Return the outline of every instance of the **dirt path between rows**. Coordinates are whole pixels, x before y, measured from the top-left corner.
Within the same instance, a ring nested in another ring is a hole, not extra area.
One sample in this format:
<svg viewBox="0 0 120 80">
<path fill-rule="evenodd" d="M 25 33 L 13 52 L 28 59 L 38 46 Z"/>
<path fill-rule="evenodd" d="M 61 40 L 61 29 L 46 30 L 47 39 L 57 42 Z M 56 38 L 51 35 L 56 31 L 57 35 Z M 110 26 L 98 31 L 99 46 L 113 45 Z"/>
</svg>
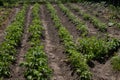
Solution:
<svg viewBox="0 0 120 80">
<path fill-rule="evenodd" d="M 74 41 L 78 39 L 76 38 L 79 38 L 80 34 L 81 33 L 77 30 L 75 25 L 69 21 L 68 17 L 65 16 L 63 12 L 62 12 L 58 6 L 59 5 L 54 5 L 55 8 L 57 12 L 57 14 L 61 20 L 61 21 L 64 26 L 65 28 L 66 26 L 66 28 L 73 37 Z"/>
<path fill-rule="evenodd" d="M 18 13 L 20 9 L 18 8 L 14 8 L 12 12 L 11 12 L 6 20 L 3 24 L 4 25 L 0 26 L 0 45 L 4 39 L 4 37 L 5 33 L 4 35 L 6 27 L 8 27 L 12 22 L 15 18 L 16 14 Z"/>
<path fill-rule="evenodd" d="M 24 58 L 25 54 L 30 46 L 28 42 L 28 37 L 29 35 L 28 28 L 31 21 L 31 11 L 32 7 L 31 5 L 28 9 L 26 16 L 25 20 L 26 18 L 25 25 L 23 35 L 21 41 L 21 45 L 16 56 L 16 60 L 15 65 L 14 63 L 11 67 L 11 78 L 7 80 L 25 80 L 24 75 L 24 68 L 20 66 L 20 63 L 24 61 Z"/>
<path fill-rule="evenodd" d="M 46 54 L 47 52 L 49 66 L 52 68 L 53 72 L 53 74 L 51 80 L 76 80 L 74 76 L 70 75 L 72 74 L 72 71 L 70 69 L 70 64 L 69 66 L 66 62 L 67 59 L 65 55 L 63 46 L 60 44 L 60 41 L 58 33 L 54 26 L 52 21 L 50 17 L 50 13 L 49 15 L 48 12 L 44 5 L 41 5 L 41 11 L 40 9 L 41 13 L 41 17 L 43 24 L 43 25 L 45 29 L 45 48 Z"/>
<path fill-rule="evenodd" d="M 95 66 L 94 68 L 91 68 L 91 70 L 93 74 L 93 75 L 92 79 L 95 80 L 120 80 L 119 75 L 120 77 L 120 72 L 118 71 L 113 70 L 111 63 L 111 60 L 108 60 L 108 62 L 107 60 L 105 64 L 101 64 L 97 62 L 94 62 Z"/>
</svg>

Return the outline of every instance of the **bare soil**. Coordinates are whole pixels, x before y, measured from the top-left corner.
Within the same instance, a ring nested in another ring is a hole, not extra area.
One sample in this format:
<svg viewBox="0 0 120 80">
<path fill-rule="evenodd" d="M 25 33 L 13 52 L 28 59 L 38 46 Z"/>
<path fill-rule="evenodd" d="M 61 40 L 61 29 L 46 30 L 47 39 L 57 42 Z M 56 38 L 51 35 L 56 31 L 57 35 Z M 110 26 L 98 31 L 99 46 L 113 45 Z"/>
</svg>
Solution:
<svg viewBox="0 0 120 80">
<path fill-rule="evenodd" d="M 49 65 L 53 71 L 53 74 L 51 80 L 77 80 L 75 75 L 72 75 L 72 71 L 71 70 L 70 65 L 67 64 L 67 58 L 64 52 L 64 48 L 60 43 L 60 41 L 57 29 L 55 27 L 50 17 L 50 15 L 48 11 L 44 5 L 42 5 L 41 8 L 41 17 L 43 24 L 44 29 L 45 27 L 45 50 L 47 54 L 48 58 L 48 61 Z"/>
<path fill-rule="evenodd" d="M 110 37 L 114 37 L 120 39 L 120 29 L 119 29 L 115 27 L 110 27 L 106 30 L 108 30 L 108 33 Z"/>
<path fill-rule="evenodd" d="M 91 71 L 93 75 L 92 79 L 95 80 L 120 80 L 120 76 L 119 78 L 120 74 L 120 72 L 118 71 L 113 70 L 112 66 L 110 61 L 112 60 L 108 60 L 104 63 L 106 64 L 101 64 L 95 61 L 94 62 L 95 65 L 92 69 L 91 67 Z"/>
<path fill-rule="evenodd" d="M 18 52 L 16 56 L 16 60 L 14 64 L 12 65 L 11 66 L 11 78 L 5 80 L 25 80 L 24 75 L 24 68 L 20 66 L 21 62 L 22 62 L 26 59 L 24 59 L 25 54 L 29 48 L 30 46 L 28 42 L 29 32 L 28 33 L 28 28 L 31 22 L 31 12 L 32 6 L 30 6 L 27 11 L 26 16 L 25 20 L 26 18 L 25 25 L 23 35 L 21 40 L 21 44 L 19 48 L 18 47 Z"/>
<path fill-rule="evenodd" d="M 1 27 L 0 25 L 0 45 L 4 39 L 5 31 L 5 30 L 12 22 L 15 18 L 16 14 L 18 13 L 20 9 L 18 8 L 14 8 L 11 12 L 8 17 L 4 22 L 2 25 Z"/>
</svg>

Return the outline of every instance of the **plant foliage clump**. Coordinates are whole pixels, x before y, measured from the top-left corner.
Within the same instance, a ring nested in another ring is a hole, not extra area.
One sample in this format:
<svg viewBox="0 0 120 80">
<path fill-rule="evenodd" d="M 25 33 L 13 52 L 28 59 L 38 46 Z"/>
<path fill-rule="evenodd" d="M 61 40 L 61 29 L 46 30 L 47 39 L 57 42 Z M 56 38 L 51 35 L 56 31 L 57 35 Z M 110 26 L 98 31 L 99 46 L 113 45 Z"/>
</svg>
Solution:
<svg viewBox="0 0 120 80">
<path fill-rule="evenodd" d="M 119 45 L 120 47 L 120 41 L 117 39 L 111 39 L 107 40 L 103 39 L 99 39 L 95 37 L 91 37 L 89 38 L 83 38 L 78 40 L 78 45 L 77 46 L 79 51 L 84 54 L 87 58 L 88 59 L 94 59 L 92 58 L 98 59 L 102 59 L 107 55 L 109 55 L 109 52 L 117 49 L 118 47 Z"/>
<path fill-rule="evenodd" d="M 120 56 L 118 55 L 113 57 L 112 58 L 111 63 L 113 67 L 113 69 L 120 71 Z"/>
</svg>

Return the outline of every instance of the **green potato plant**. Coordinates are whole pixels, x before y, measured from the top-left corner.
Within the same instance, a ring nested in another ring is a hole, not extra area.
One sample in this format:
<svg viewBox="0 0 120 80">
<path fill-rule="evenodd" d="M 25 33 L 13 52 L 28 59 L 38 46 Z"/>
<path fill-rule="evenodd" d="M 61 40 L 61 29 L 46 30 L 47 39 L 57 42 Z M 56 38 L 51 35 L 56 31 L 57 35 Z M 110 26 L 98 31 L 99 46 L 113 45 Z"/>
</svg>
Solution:
<svg viewBox="0 0 120 80">
<path fill-rule="evenodd" d="M 40 6 L 37 2 L 36 4 L 34 4 L 32 11 L 32 19 L 33 17 L 32 23 L 29 28 L 28 30 L 30 34 L 29 43 L 30 41 L 30 46 L 31 46 L 27 52 L 25 56 L 26 61 L 22 62 L 21 65 L 22 67 L 23 65 L 26 69 L 24 73 L 25 78 L 28 80 L 49 80 L 51 76 L 52 72 L 53 71 L 49 68 L 48 64 L 48 60 L 46 55 L 44 51 L 44 46 L 42 44 L 40 38 L 41 40 L 42 32 L 44 29 L 41 22 L 39 18 L 39 10 Z"/>
<path fill-rule="evenodd" d="M 25 14 L 27 7 L 27 5 L 24 5 L 21 11 L 17 14 L 15 19 L 13 23 L 9 26 L 7 28 L 5 33 L 5 37 L 3 42 L 0 46 L 0 78 L 9 77 L 10 77 L 10 66 L 15 60 L 15 55 L 17 52 L 16 47 L 19 46 L 20 40 L 22 36 L 23 28 L 24 26 Z"/>
<path fill-rule="evenodd" d="M 88 29 L 84 22 L 83 22 L 79 19 L 67 8 L 61 3 L 58 4 L 58 5 L 62 11 L 69 19 L 72 23 L 76 25 L 76 29 L 80 31 L 82 36 L 86 36 L 88 33 Z"/>
<path fill-rule="evenodd" d="M 55 25 L 55 26 L 58 30 L 58 31 L 60 38 L 61 39 L 63 44 L 65 48 L 66 53 L 68 56 L 69 61 L 73 67 L 74 71 L 78 74 L 80 79 L 83 80 L 90 80 L 92 75 L 90 71 L 89 70 L 86 60 L 86 59 L 82 54 L 77 51 L 76 46 L 73 40 L 73 38 L 64 26 L 62 25 L 60 20 L 59 17 L 58 17 L 56 12 L 53 6 L 49 3 L 46 4 L 46 5 L 49 12 L 51 16 L 51 18 L 53 21 Z"/>
</svg>

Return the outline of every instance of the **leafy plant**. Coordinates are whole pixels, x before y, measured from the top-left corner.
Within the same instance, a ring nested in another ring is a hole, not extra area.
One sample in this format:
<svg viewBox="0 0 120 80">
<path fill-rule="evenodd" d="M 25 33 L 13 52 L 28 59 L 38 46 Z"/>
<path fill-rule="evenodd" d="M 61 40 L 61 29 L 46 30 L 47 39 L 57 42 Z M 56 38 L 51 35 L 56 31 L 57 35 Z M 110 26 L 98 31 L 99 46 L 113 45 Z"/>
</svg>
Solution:
<svg viewBox="0 0 120 80">
<path fill-rule="evenodd" d="M 70 21 L 76 25 L 76 29 L 78 29 L 81 33 L 82 36 L 86 36 L 88 33 L 88 29 L 84 22 L 83 22 L 78 18 L 67 8 L 61 3 L 58 4 L 60 8 L 63 12 L 69 19 Z"/>
<path fill-rule="evenodd" d="M 112 57 L 111 62 L 113 69 L 120 71 L 120 56 L 119 55 L 115 55 L 117 56 Z"/>
<path fill-rule="evenodd" d="M 16 16 L 15 20 L 11 25 L 7 27 L 5 34 L 5 38 L 3 42 L 0 47 L 0 77 L 2 78 L 6 77 L 10 77 L 10 65 L 13 64 L 11 63 L 15 61 L 15 57 L 14 57 L 17 52 L 16 47 L 19 46 L 20 41 L 22 34 L 24 23 L 25 18 L 24 20 L 25 16 L 25 11 L 27 7 L 27 5 L 26 5 L 24 6 L 23 7 L 23 8 Z"/>
<path fill-rule="evenodd" d="M 32 23 L 29 28 L 30 37 L 29 38 L 30 46 L 31 46 L 27 52 L 25 56 L 26 61 L 25 61 L 20 64 L 26 68 L 25 73 L 24 75 L 27 80 L 46 80 L 50 79 L 50 78 L 52 71 L 50 68 L 49 69 L 47 57 L 44 51 L 44 47 L 41 42 L 40 39 L 42 35 L 42 31 L 45 29 L 42 27 L 42 24 L 39 18 L 39 4 L 36 3 L 33 7 L 32 12 L 32 16 L 33 18 Z"/>
<path fill-rule="evenodd" d="M 58 32 L 63 44 L 65 47 L 66 53 L 68 54 L 69 62 L 71 62 L 71 63 L 73 67 L 75 72 L 77 72 L 80 77 L 80 79 L 89 80 L 91 79 L 91 75 L 92 75 L 89 70 L 88 65 L 87 65 L 85 57 L 80 53 L 76 50 L 76 46 L 74 42 L 73 43 L 73 38 L 64 26 L 62 25 L 60 20 L 59 17 L 58 17 L 56 12 L 52 5 L 49 3 L 46 4 L 48 10 L 49 10 L 51 17 L 51 18 L 53 21 L 55 25 L 55 26 L 58 30 Z M 59 23 L 58 25 L 56 24 Z"/>
<path fill-rule="evenodd" d="M 24 65 L 27 69 L 25 72 L 25 76 L 27 80 L 31 80 L 35 79 L 39 80 L 38 79 L 42 80 L 46 80 L 50 78 L 51 72 L 51 70 L 48 66 L 47 62 L 47 58 L 43 50 L 43 46 L 36 46 L 31 48 L 30 48 L 27 53 L 25 57 L 26 58 L 26 62 L 22 63 L 22 65 Z"/>
<path fill-rule="evenodd" d="M 99 30 L 103 32 L 107 31 L 107 25 L 106 24 L 102 22 L 98 19 L 96 17 L 92 16 L 91 15 L 86 13 L 81 10 L 80 10 L 78 6 L 73 6 L 72 4 L 68 4 L 71 9 L 75 11 L 76 11 L 77 8 L 78 11 L 80 16 L 81 15 L 82 15 L 85 21 L 86 20 L 90 20 L 90 22 L 92 22 L 95 27 L 99 29 Z"/>
<path fill-rule="evenodd" d="M 109 39 L 107 40 L 103 39 L 99 39 L 95 37 L 92 37 L 88 38 L 83 38 L 78 40 L 78 45 L 77 46 L 78 50 L 86 56 L 88 60 L 90 60 L 94 58 L 96 59 L 100 59 L 104 58 L 105 55 L 108 55 L 109 52 L 117 49 L 118 46 L 120 46 L 120 41 L 117 39 Z"/>
</svg>

